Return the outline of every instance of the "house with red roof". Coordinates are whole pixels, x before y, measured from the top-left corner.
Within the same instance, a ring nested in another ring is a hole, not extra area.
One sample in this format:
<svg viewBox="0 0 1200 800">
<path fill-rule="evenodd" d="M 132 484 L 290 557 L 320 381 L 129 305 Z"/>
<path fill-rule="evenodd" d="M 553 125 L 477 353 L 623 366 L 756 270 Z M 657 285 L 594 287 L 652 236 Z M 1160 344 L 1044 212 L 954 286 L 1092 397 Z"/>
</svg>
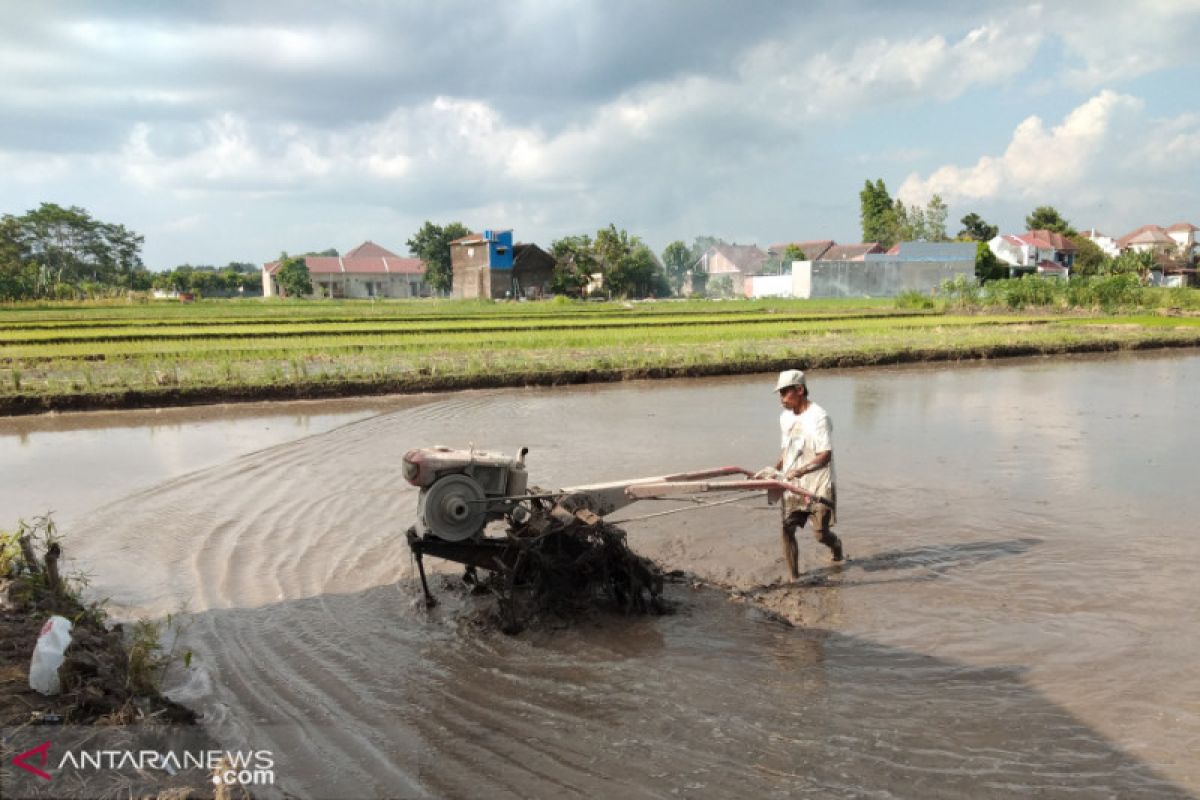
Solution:
<svg viewBox="0 0 1200 800">
<path fill-rule="evenodd" d="M 314 297 L 335 298 L 405 298 L 429 296 L 430 292 L 425 280 L 425 263 L 419 259 L 402 257 L 368 240 L 342 256 L 307 256 L 303 259 L 309 271 L 314 290 Z M 277 261 L 264 264 L 262 276 L 264 297 L 285 296 L 275 276 L 281 264 Z"/>
<path fill-rule="evenodd" d="M 1181 222 L 1166 228 L 1155 224 L 1142 225 L 1116 240 L 1120 251 L 1147 252 L 1152 253 L 1156 258 L 1175 261 L 1194 261 L 1200 254 L 1200 245 L 1197 241 L 1197 227 L 1189 223 Z"/>
<path fill-rule="evenodd" d="M 1155 264 L 1150 273 L 1150 281 L 1155 284 L 1172 287 L 1195 285 L 1198 277 L 1197 265 L 1200 260 L 1200 244 L 1197 240 L 1197 226 L 1182 221 L 1165 228 L 1153 224 L 1143 225 L 1117 240 L 1123 252 L 1151 253 Z"/>
<path fill-rule="evenodd" d="M 1048 277 L 1067 278 L 1078 254 L 1078 247 L 1067 237 L 1056 232 L 1042 229 L 1017 235 L 1005 234 L 999 235 L 988 242 L 988 246 L 999 261 L 1008 265 L 1010 278 L 1025 274 L 1036 274 Z"/>
</svg>

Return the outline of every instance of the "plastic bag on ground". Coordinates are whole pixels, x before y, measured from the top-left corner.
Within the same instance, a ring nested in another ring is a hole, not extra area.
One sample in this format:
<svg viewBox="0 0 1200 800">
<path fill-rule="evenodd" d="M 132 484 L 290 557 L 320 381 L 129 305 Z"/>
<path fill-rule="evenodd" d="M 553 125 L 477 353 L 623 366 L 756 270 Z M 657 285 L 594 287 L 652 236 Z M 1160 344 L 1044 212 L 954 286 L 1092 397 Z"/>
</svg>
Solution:
<svg viewBox="0 0 1200 800">
<path fill-rule="evenodd" d="M 59 694 L 61 687 L 58 670 L 65 658 L 65 652 L 71 641 L 72 623 L 64 617 L 56 615 L 49 618 L 43 627 L 34 649 L 29 670 L 29 683 L 31 688 L 44 695 Z"/>
</svg>

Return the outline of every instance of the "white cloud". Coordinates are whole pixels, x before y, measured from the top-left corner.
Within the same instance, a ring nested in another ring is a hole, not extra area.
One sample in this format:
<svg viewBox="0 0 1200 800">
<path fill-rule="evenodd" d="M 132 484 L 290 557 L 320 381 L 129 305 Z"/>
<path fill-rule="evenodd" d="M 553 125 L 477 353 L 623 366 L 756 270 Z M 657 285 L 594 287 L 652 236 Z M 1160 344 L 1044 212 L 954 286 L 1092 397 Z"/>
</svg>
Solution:
<svg viewBox="0 0 1200 800">
<path fill-rule="evenodd" d="M 948 165 L 936 169 L 925 179 L 914 173 L 907 177 L 897 195 L 907 203 L 923 203 L 933 194 L 939 194 L 948 202 L 965 199 L 987 199 L 1010 193 L 1032 196 L 1050 191 L 1065 192 L 1094 174 L 1099 156 L 1107 150 L 1118 137 L 1116 130 L 1134 121 L 1144 105 L 1139 99 L 1105 90 L 1071 111 L 1060 125 L 1048 130 L 1040 117 L 1030 116 L 1018 125 L 1005 152 L 1000 156 L 983 156 L 971 167 Z"/>
<path fill-rule="evenodd" d="M 1067 69 L 1064 77 L 1069 84 L 1085 89 L 1127 81 L 1155 71 L 1198 63 L 1196 43 L 1200 35 L 1200 0 L 1095 0 L 1084 7 L 1053 3 L 1046 7 L 1047 24 L 1061 39 L 1067 52 L 1078 64 Z"/>
<path fill-rule="evenodd" d="M 1185 69 L 1196 61 L 1200 2 L 1069 0 L 1052 4 L 890 4 L 866 0 L 834 4 L 662 4 L 581 2 L 568 11 L 533 0 L 515 5 L 468 15 L 466 5 L 327 4 L 179 5 L 149 15 L 136 4 L 57 10 L 25 3 L 0 33 L 0 103 L 9 124 L 0 127 L 0 168 L 7 211 L 46 200 L 79 203 L 149 234 L 147 249 L 178 250 L 177 260 L 195 260 L 198 243 L 245 259 L 246 236 L 269 251 L 297 232 L 322 236 L 427 218 L 506 225 L 549 238 L 614 222 L 662 242 L 703 233 L 770 240 L 796 235 L 853 236 L 862 177 L 910 175 L 899 193 L 920 203 L 934 190 L 948 198 L 1007 200 L 1060 191 L 1098 217 L 1149 214 L 1153 204 L 1195 207 L 1194 169 L 1200 158 L 1200 118 L 1153 119 L 1197 104 Z M 1128 75 L 1161 69 L 1162 85 L 1127 88 Z M 981 146 L 976 138 L 988 131 L 1011 132 L 1008 142 Z M 204 227 L 219 227 L 228 235 L 206 237 Z M 1027 102 L 1049 110 L 1034 118 Z"/>
<path fill-rule="evenodd" d="M 864 41 L 851 48 L 831 48 L 813 53 L 802 43 L 784 45 L 777 41 L 763 44 L 748 56 L 741 77 L 747 83 L 770 87 L 765 98 L 789 115 L 812 118 L 831 113 L 842 115 L 871 108 L 886 111 L 889 107 L 918 98 L 952 99 L 977 86 L 1003 83 L 1022 73 L 1036 53 L 1043 35 L 1029 23 L 1030 15 L 1022 11 L 1009 19 L 984 23 L 953 42 L 940 35 L 890 39 L 880 37 Z"/>
<path fill-rule="evenodd" d="M 1200 165 L 1200 113 L 1187 113 L 1171 119 L 1159 121 L 1156 127 L 1149 132 L 1143 152 L 1147 163 L 1159 170 L 1193 170 Z"/>
</svg>

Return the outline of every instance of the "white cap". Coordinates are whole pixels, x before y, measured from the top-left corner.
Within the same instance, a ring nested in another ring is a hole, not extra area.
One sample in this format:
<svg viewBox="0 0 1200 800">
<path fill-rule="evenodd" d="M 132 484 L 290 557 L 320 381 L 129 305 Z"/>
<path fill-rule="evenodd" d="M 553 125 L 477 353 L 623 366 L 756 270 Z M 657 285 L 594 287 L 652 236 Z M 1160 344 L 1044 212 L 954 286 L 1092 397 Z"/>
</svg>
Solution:
<svg viewBox="0 0 1200 800">
<path fill-rule="evenodd" d="M 806 379 L 803 371 L 796 369 L 786 370 L 780 373 L 775 388 L 778 391 L 791 387 L 798 386 L 806 386 Z"/>
</svg>

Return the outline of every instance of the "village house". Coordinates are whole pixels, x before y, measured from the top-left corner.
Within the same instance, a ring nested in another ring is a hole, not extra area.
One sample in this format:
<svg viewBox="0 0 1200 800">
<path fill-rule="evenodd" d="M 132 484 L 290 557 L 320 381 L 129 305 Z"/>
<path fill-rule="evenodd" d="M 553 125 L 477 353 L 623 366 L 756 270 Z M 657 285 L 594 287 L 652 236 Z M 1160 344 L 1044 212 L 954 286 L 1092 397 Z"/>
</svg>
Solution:
<svg viewBox="0 0 1200 800">
<path fill-rule="evenodd" d="M 1196 238 L 1197 227 L 1189 223 L 1181 222 L 1166 228 L 1153 224 L 1142 225 L 1116 241 L 1122 252 L 1149 253 L 1155 262 L 1149 277 L 1153 284 L 1171 287 L 1187 286 L 1196 283 L 1197 271 L 1196 266 L 1200 258 L 1200 245 Z"/>
<path fill-rule="evenodd" d="M 535 244 L 513 243 L 512 230 L 486 230 L 481 233 L 473 233 L 452 241 L 450 247 L 452 274 L 452 293 L 455 298 L 515 299 L 520 298 L 534 299 L 548 293 L 556 262 L 551 255 Z"/>
<path fill-rule="evenodd" d="M 337 299 L 348 298 L 406 298 L 428 296 L 430 292 L 425 280 L 425 263 L 419 259 L 402 257 L 368 240 L 342 256 L 306 256 L 304 260 L 309 272 L 314 291 L 312 296 Z M 275 276 L 280 266 L 279 262 L 271 262 L 264 265 L 262 276 L 264 297 L 285 296 Z"/>
<path fill-rule="evenodd" d="M 716 278 L 729 278 L 732 292 L 736 297 L 744 294 L 747 276 L 759 273 L 768 258 L 768 254 L 755 245 L 718 244 L 710 247 L 696 260 L 689 275 L 685 277 L 683 293 L 688 294 L 702 290 Z"/>
<path fill-rule="evenodd" d="M 1116 240 L 1119 251 L 1148 252 L 1155 256 L 1173 260 L 1192 261 L 1200 254 L 1200 246 L 1196 237 L 1197 227 L 1188 223 L 1181 222 L 1166 228 L 1153 224 L 1143 225 Z"/>
<path fill-rule="evenodd" d="M 1018 235 L 1002 234 L 989 241 L 988 245 L 997 259 L 1009 267 L 1009 277 L 1015 277 L 1026 274 L 1035 274 L 1047 277 L 1067 278 L 1078 254 L 1078 248 L 1067 236 L 1045 229 L 1031 231 Z"/>
</svg>

